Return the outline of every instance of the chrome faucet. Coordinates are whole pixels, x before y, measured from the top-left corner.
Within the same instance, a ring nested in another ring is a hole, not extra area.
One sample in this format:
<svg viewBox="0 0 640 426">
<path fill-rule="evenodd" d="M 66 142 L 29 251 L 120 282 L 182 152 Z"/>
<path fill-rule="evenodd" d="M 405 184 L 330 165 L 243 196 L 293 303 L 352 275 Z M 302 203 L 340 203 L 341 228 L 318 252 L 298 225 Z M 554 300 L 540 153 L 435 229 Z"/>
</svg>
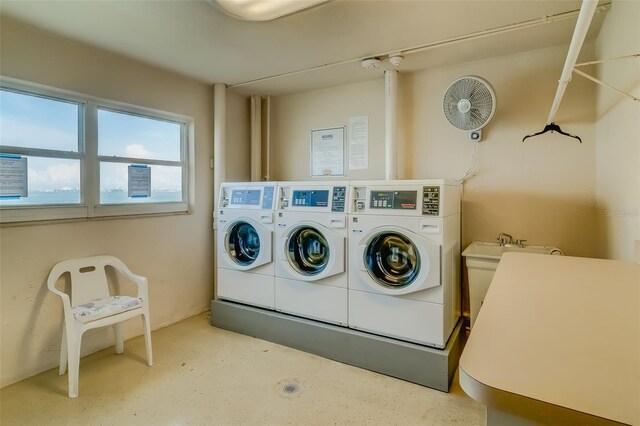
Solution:
<svg viewBox="0 0 640 426">
<path fill-rule="evenodd" d="M 528 240 L 524 239 L 517 239 L 514 244 L 518 247 L 522 248 L 526 245 L 524 243 Z"/>
<path fill-rule="evenodd" d="M 504 246 L 508 244 L 512 244 L 513 238 L 510 234 L 502 233 L 502 232 L 498 235 L 497 239 L 500 245 L 500 246 Z"/>
</svg>

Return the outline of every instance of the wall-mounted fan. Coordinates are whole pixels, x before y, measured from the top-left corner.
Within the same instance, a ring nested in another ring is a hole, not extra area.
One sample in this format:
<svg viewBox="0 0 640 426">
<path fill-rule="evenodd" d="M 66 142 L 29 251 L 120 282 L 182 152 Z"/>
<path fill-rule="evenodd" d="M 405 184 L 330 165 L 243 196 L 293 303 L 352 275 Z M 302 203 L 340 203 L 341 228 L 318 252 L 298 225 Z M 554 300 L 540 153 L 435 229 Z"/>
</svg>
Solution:
<svg viewBox="0 0 640 426">
<path fill-rule="evenodd" d="M 494 115 L 496 107 L 496 98 L 494 90 L 486 80 L 476 76 L 465 76 L 454 81 L 448 88 L 445 93 L 443 101 L 443 108 L 444 114 L 447 119 L 454 127 L 469 132 L 470 139 L 477 142 L 481 140 L 481 129 L 487 125 Z"/>
</svg>

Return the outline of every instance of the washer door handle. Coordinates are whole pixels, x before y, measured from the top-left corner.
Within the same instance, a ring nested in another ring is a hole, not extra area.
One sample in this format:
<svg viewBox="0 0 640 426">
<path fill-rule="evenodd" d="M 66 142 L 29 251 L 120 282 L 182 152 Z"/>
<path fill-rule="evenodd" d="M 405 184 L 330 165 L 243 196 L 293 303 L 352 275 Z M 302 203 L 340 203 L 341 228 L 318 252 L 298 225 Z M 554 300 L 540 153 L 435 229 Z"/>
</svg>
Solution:
<svg viewBox="0 0 640 426">
<path fill-rule="evenodd" d="M 223 232 L 221 236 L 222 241 L 221 248 L 224 253 L 228 253 L 227 246 L 228 236 L 228 232 Z"/>
<path fill-rule="evenodd" d="M 366 264 L 364 257 L 364 254 L 366 249 L 366 245 L 362 244 L 357 246 L 355 252 L 357 264 L 357 268 L 362 271 L 367 271 Z"/>
<path fill-rule="evenodd" d="M 289 262 L 288 257 L 289 256 L 288 249 L 288 243 L 287 245 L 288 238 L 286 237 L 282 237 L 284 238 L 280 238 L 280 247 L 282 251 L 281 250 L 282 257 L 281 255 L 281 260 L 285 262 Z"/>
</svg>

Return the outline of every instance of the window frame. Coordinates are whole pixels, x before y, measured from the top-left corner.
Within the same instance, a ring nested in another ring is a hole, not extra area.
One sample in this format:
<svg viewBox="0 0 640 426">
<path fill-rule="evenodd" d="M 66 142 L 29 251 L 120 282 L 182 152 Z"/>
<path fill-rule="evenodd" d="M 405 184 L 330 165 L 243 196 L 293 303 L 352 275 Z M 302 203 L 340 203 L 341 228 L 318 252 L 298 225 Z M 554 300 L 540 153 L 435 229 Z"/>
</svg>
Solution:
<svg viewBox="0 0 640 426">
<path fill-rule="evenodd" d="M 78 152 L 53 150 L 38 148 L 26 148 L 1 145 L 0 149 L 2 153 L 36 157 L 73 159 L 80 161 L 80 204 L 7 206 L 0 206 L 0 223 L 69 219 L 166 214 L 188 214 L 192 212 L 190 185 L 193 179 L 193 166 L 192 155 L 194 140 L 194 118 L 178 114 L 80 94 L 74 92 L 0 76 L 0 87 L 10 91 L 78 104 Z M 166 121 L 180 125 L 180 162 L 172 161 L 98 155 L 98 108 L 129 115 Z M 114 204 L 100 204 L 100 161 L 115 163 L 181 166 L 182 170 L 182 202 L 150 202 Z"/>
</svg>

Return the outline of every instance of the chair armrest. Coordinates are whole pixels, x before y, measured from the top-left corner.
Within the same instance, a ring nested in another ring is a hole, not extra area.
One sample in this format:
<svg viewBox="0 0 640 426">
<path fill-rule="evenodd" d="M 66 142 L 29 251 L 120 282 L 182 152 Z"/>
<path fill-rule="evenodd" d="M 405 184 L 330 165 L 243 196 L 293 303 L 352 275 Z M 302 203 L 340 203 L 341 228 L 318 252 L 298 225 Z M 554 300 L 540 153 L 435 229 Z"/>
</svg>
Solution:
<svg viewBox="0 0 640 426">
<path fill-rule="evenodd" d="M 137 284 L 138 288 L 138 297 L 143 299 L 143 302 L 147 303 L 148 301 L 148 281 L 146 277 L 135 275 L 135 279 L 131 279 Z"/>
<path fill-rule="evenodd" d="M 62 299 L 63 307 L 63 311 L 65 319 L 72 319 L 72 310 L 69 295 L 62 291 L 61 291 L 55 287 L 55 282 L 58 279 L 54 280 L 50 277 L 48 281 L 48 287 L 49 291 L 57 295 Z"/>
<path fill-rule="evenodd" d="M 114 267 L 126 277 L 132 281 L 137 285 L 138 289 L 138 297 L 141 297 L 146 303 L 148 299 L 148 282 L 147 278 L 139 275 L 134 274 L 124 263 L 118 259 L 113 260 L 118 260 L 110 264 Z"/>
<path fill-rule="evenodd" d="M 62 298 L 63 303 L 65 306 L 65 308 L 69 307 L 70 308 L 71 306 L 70 299 L 69 295 L 61 291 L 56 288 L 51 288 L 50 286 L 49 290 L 53 293 L 57 295 Z"/>
</svg>

